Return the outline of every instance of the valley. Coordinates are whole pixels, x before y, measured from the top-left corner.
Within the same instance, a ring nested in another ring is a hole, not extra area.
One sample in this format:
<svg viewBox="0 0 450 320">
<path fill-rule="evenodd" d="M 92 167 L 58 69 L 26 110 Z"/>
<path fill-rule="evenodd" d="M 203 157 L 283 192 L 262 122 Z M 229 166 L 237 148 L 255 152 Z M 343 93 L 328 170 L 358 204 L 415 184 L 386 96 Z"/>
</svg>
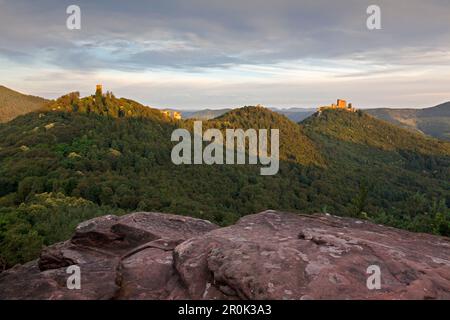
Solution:
<svg viewBox="0 0 450 320">
<path fill-rule="evenodd" d="M 34 259 L 43 247 L 68 238 L 78 223 L 87 219 L 107 214 L 121 215 L 135 211 L 154 211 L 172 213 L 209 220 L 221 226 L 230 225 L 245 215 L 269 209 L 308 213 L 320 212 L 363 219 L 413 231 L 445 235 L 450 235 L 450 144 L 379 120 L 361 111 L 324 110 L 320 115 L 314 114 L 300 123 L 293 122 L 284 116 L 260 106 L 235 109 L 203 123 L 204 128 L 280 129 L 280 161 L 278 175 L 261 177 L 258 166 L 250 165 L 227 166 L 215 165 L 176 166 L 169 157 L 175 143 L 171 141 L 171 134 L 177 127 L 193 131 L 193 120 L 177 120 L 165 117 L 159 110 L 146 107 L 132 100 L 115 97 L 112 93 L 98 94 L 82 98 L 75 94 L 67 95 L 46 105 L 44 109 L 26 114 L 0 126 L 0 249 L 3 268 Z"/>
</svg>

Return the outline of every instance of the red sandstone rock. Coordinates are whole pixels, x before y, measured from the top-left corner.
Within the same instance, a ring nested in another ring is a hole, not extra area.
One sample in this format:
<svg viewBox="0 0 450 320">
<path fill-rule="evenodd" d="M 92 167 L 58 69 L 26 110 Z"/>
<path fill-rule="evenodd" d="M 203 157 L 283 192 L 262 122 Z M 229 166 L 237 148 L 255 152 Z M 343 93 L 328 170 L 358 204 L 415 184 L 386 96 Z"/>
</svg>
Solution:
<svg viewBox="0 0 450 320">
<path fill-rule="evenodd" d="M 353 219 L 324 215 L 300 215 L 270 211 L 261 213 L 244 217 L 235 225 L 223 229 L 203 220 L 158 213 L 135 213 L 121 217 L 107 216 L 90 220 L 79 225 L 72 240 L 43 249 L 40 259 L 11 269 L 0 275 L 0 299 L 450 299 L 450 238 L 408 232 Z M 66 267 L 73 264 L 81 267 L 81 290 L 66 289 Z M 369 290 L 365 284 L 369 276 L 366 272 L 369 265 L 378 265 L 381 271 L 381 289 Z"/>
</svg>

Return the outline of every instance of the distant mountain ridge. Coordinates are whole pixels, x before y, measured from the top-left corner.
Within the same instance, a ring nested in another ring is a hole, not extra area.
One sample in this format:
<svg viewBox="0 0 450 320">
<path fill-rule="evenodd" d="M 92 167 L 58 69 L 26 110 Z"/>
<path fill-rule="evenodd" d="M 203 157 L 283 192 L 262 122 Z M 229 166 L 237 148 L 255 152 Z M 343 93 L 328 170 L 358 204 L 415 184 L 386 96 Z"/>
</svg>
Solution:
<svg viewBox="0 0 450 320">
<path fill-rule="evenodd" d="M 280 114 L 284 115 L 290 119 L 290 120 L 295 122 L 299 122 L 307 118 L 316 112 L 317 108 L 283 108 L 285 109 L 272 108 L 271 110 Z"/>
<path fill-rule="evenodd" d="M 184 118 L 188 119 L 207 120 L 213 119 L 222 115 L 232 110 L 231 108 L 224 108 L 222 109 L 205 109 L 201 110 L 185 111 L 180 111 L 183 117 Z"/>
<path fill-rule="evenodd" d="M 416 130 L 437 138 L 446 140 L 450 140 L 450 101 L 433 107 L 421 109 L 391 109 L 387 108 L 371 109 L 363 110 L 366 112 L 376 117 L 408 129 Z"/>
<path fill-rule="evenodd" d="M 207 120 L 213 119 L 219 117 L 224 114 L 232 110 L 232 108 L 224 108 L 220 109 L 212 109 L 196 110 L 180 111 L 184 118 L 190 119 Z M 283 115 L 295 122 L 299 122 L 313 114 L 317 110 L 314 108 L 282 108 L 284 109 L 276 108 L 270 108 L 270 110 Z"/>
</svg>

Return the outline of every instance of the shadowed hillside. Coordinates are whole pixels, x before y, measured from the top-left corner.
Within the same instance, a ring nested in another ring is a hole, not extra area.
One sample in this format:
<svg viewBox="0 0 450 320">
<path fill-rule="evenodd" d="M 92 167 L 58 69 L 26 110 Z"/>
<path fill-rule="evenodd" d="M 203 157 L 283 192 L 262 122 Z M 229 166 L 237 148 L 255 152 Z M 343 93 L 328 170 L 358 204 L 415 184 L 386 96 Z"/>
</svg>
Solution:
<svg viewBox="0 0 450 320">
<path fill-rule="evenodd" d="M 20 115 L 35 111 L 43 107 L 48 100 L 39 97 L 28 95 L 22 94 L 18 92 L 12 90 L 0 85 L 0 122 L 6 122 Z"/>
<path fill-rule="evenodd" d="M 387 109 L 389 108 L 371 109 L 366 110 L 364 111 L 378 118 L 406 128 L 419 131 L 431 136 L 441 139 L 450 140 L 450 102 L 447 102 L 434 107 L 421 109 Z"/>
<path fill-rule="evenodd" d="M 312 127 L 314 131 L 319 132 L 330 137 L 341 140 L 359 144 L 367 145 L 386 150 L 398 150 L 411 151 L 423 154 L 450 155 L 450 143 L 442 141 L 400 128 L 389 123 L 375 118 L 360 111 L 355 113 L 337 110 L 326 110 L 321 115 L 316 114 L 302 122 L 302 125 Z"/>
</svg>

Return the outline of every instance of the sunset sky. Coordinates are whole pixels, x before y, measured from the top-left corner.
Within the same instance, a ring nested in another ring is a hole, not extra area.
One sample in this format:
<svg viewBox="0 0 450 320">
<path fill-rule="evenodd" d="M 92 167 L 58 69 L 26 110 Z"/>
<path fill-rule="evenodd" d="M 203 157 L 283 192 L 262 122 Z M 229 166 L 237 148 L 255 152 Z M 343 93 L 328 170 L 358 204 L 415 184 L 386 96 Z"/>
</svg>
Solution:
<svg viewBox="0 0 450 320">
<path fill-rule="evenodd" d="M 310 0 L 248 0 L 88 1 L 42 0 L 38 1 L 0 0 L 0 84 L 25 93 L 54 98 L 70 91 L 80 91 L 82 95 L 92 94 L 98 82 L 118 96 L 125 96 L 151 106 L 186 109 L 217 108 L 261 104 L 270 107 L 313 107 L 334 102 L 336 98 L 347 98 L 357 107 L 426 107 L 450 100 L 450 2 L 446 0 L 397 0 L 393 1 L 371 0 Z M 81 7 L 81 30 L 67 30 L 66 25 L 66 9 L 71 3 Z M 381 6 L 382 30 L 367 30 L 367 7 L 372 4 Z"/>
</svg>

